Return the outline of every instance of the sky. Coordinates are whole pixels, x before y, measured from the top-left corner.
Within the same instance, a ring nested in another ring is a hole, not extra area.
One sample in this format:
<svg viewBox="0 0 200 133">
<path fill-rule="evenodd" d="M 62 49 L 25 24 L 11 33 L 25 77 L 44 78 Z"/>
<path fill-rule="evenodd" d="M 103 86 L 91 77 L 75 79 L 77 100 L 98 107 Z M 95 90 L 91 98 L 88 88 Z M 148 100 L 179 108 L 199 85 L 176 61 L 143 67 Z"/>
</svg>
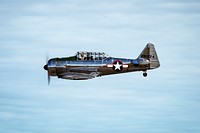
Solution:
<svg viewBox="0 0 200 133">
<path fill-rule="evenodd" d="M 174 132 L 179 133 L 200 133 L 200 68 L 200 56 L 199 52 L 200 46 L 200 0 L 154 0 L 150 1 L 146 0 L 65 0 L 1 0 L 0 5 L 0 113 L 0 133 L 42 133 L 46 132 L 51 133 L 65 132 L 74 133 L 108 133 L 112 132 L 119 133 L 170 133 Z M 161 65 L 158 69 L 148 71 L 148 75 L 145 79 L 140 72 L 136 72 L 124 74 L 107 76 L 84 81 L 75 81 L 59 79 L 55 77 L 51 77 L 51 83 L 48 87 L 47 80 L 47 74 L 43 68 L 48 53 L 49 58 L 58 57 L 64 57 L 73 55 L 78 51 L 96 51 L 105 52 L 112 57 L 137 58 L 148 42 L 155 44 Z"/>
</svg>

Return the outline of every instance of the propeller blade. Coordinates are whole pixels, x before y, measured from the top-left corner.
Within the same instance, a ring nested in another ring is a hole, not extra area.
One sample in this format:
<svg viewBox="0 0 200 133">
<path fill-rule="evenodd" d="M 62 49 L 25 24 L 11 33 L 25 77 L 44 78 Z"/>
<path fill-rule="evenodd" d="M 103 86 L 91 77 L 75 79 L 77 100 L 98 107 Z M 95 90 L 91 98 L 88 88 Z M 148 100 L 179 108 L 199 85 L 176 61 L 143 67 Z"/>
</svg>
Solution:
<svg viewBox="0 0 200 133">
<path fill-rule="evenodd" d="M 49 54 L 47 52 L 46 57 L 46 65 L 44 67 L 45 70 L 47 70 L 47 73 L 48 85 L 50 84 L 50 76 L 48 70 L 48 64 L 49 58 Z"/>
<path fill-rule="evenodd" d="M 50 83 L 50 75 L 48 73 L 48 86 Z"/>
<path fill-rule="evenodd" d="M 48 64 L 49 56 L 48 52 L 47 54 L 46 52 L 46 64 Z"/>
</svg>

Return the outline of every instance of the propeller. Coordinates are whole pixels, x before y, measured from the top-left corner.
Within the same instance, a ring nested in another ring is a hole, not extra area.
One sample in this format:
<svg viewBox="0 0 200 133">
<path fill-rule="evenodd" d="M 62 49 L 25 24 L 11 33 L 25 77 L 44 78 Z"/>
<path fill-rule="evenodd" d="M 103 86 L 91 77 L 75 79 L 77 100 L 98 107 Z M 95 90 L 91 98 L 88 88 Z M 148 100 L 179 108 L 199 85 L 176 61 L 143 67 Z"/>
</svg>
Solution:
<svg viewBox="0 0 200 133">
<path fill-rule="evenodd" d="M 47 53 L 46 58 L 46 65 L 44 65 L 44 68 L 47 72 L 48 86 L 50 83 L 50 76 L 48 70 L 48 63 L 49 57 Z"/>
</svg>

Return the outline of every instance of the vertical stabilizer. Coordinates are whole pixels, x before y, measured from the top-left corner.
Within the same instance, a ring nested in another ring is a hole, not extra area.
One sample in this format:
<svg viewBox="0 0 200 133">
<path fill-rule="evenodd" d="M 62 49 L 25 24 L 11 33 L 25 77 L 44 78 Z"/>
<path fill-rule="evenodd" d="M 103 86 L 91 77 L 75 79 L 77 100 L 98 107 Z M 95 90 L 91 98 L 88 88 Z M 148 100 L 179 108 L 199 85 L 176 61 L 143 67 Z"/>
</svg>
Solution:
<svg viewBox="0 0 200 133">
<path fill-rule="evenodd" d="M 159 67 L 160 65 L 160 63 L 155 49 L 154 45 L 150 43 L 148 43 L 142 52 L 139 56 L 138 58 L 143 58 L 149 60 L 150 64 L 150 69 L 154 69 Z"/>
</svg>

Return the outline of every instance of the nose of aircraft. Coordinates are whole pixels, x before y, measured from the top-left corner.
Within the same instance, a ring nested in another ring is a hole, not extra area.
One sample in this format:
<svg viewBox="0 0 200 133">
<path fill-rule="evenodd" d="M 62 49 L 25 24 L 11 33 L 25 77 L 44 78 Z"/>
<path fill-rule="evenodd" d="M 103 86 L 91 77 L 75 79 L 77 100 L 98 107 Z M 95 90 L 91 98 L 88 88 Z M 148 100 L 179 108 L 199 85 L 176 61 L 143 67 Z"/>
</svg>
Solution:
<svg viewBox="0 0 200 133">
<path fill-rule="evenodd" d="M 43 68 L 46 70 L 48 70 L 47 64 L 46 66 L 45 64 Z"/>
</svg>

